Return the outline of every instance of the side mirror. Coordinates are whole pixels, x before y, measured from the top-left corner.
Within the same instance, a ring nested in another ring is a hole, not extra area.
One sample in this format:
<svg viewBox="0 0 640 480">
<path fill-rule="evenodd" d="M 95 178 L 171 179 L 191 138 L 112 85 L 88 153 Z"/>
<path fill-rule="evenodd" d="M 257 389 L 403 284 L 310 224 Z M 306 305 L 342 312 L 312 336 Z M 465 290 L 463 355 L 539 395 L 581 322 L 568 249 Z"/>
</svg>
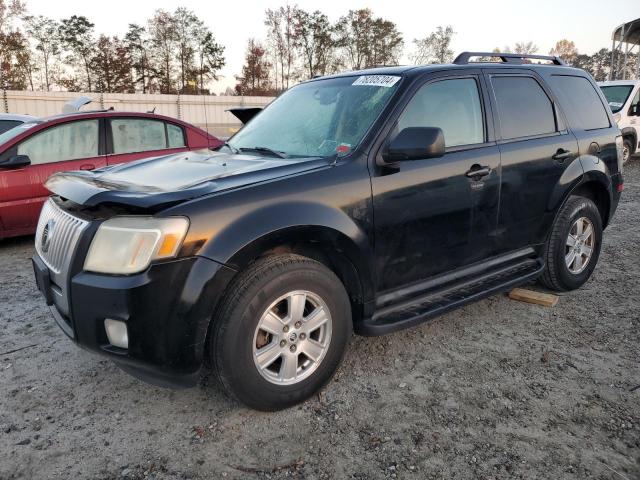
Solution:
<svg viewBox="0 0 640 480">
<path fill-rule="evenodd" d="M 444 135 L 441 129 L 436 127 L 411 127 L 401 130 L 388 144 L 382 155 L 385 162 L 390 163 L 406 160 L 413 160 L 435 158 L 443 156 L 445 152 L 445 146 Z"/>
<path fill-rule="evenodd" d="M 19 168 L 27 166 L 31 164 L 30 159 L 28 155 L 15 155 L 7 159 L 7 160 L 0 162 L 0 168 L 4 168 L 8 169 L 15 168 Z"/>
</svg>

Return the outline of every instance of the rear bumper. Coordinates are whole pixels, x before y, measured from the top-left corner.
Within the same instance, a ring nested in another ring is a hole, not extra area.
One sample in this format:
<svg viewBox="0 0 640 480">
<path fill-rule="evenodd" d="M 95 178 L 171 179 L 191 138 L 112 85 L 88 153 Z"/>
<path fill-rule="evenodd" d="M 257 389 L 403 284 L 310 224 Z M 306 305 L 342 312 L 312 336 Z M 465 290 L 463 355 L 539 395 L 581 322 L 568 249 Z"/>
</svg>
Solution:
<svg viewBox="0 0 640 480">
<path fill-rule="evenodd" d="M 37 254 L 32 258 L 38 286 L 50 306 L 55 320 L 64 332 L 81 347 L 110 358 L 129 373 L 148 382 L 164 386 L 190 386 L 195 384 L 204 359 L 204 348 L 210 319 L 217 302 L 235 271 L 204 257 L 193 257 L 155 264 L 142 273 L 130 276 L 115 276 L 81 272 L 69 278 L 69 315 L 64 315 L 53 300 L 47 268 Z M 123 349 L 109 345 L 103 322 L 107 318 L 126 322 L 130 347 Z"/>
</svg>

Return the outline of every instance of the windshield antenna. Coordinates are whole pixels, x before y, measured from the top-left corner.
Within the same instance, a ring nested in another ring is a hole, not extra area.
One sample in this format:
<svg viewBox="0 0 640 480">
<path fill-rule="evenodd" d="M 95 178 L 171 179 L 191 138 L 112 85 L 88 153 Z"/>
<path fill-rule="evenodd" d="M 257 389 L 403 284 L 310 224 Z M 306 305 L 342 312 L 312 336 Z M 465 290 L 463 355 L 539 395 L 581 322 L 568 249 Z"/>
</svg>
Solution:
<svg viewBox="0 0 640 480">
<path fill-rule="evenodd" d="M 208 149 L 211 150 L 211 142 L 209 130 L 208 125 L 208 119 L 206 101 L 206 97 L 204 94 L 204 90 L 202 93 L 203 102 L 203 106 L 205 119 L 205 127 L 207 134 L 207 141 Z"/>
</svg>

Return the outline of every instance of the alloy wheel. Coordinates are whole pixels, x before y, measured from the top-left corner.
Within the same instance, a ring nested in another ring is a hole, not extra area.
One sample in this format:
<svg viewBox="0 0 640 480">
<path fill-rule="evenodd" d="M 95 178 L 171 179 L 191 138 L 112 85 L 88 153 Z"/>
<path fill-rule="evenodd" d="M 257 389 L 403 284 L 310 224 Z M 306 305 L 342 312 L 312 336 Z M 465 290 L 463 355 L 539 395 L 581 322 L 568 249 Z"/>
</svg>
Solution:
<svg viewBox="0 0 640 480">
<path fill-rule="evenodd" d="M 586 217 L 581 217 L 574 222 L 569 231 L 566 242 L 565 255 L 565 262 L 568 269 L 572 274 L 579 274 L 587 267 L 595 249 L 595 233 L 593 223 Z"/>
<path fill-rule="evenodd" d="M 275 300 L 262 315 L 255 331 L 253 342 L 253 356 L 255 365 L 262 377 L 272 383 L 280 385 L 289 385 L 297 383 L 310 376 L 318 367 L 326 355 L 331 340 L 332 322 L 329 309 L 321 297 L 313 292 L 300 290 L 290 292 Z"/>
</svg>

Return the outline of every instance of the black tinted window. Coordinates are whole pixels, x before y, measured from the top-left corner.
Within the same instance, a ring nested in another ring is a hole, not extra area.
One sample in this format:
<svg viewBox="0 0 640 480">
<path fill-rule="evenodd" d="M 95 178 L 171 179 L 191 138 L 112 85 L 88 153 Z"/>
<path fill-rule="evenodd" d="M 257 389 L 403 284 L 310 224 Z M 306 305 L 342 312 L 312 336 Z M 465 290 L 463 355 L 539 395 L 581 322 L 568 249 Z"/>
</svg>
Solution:
<svg viewBox="0 0 640 480">
<path fill-rule="evenodd" d="M 23 122 L 11 120 L 0 120 L 0 134 L 1 134 L 11 129 L 16 126 L 21 124 Z"/>
<path fill-rule="evenodd" d="M 558 97 L 572 127 L 586 130 L 604 128 L 609 128 L 609 122 L 608 115 L 602 102 L 591 82 L 584 77 L 555 75 L 551 77 L 551 85 Z"/>
<path fill-rule="evenodd" d="M 527 77 L 492 77 L 492 83 L 498 108 L 502 138 L 508 139 L 552 133 L 556 131 L 555 120 L 552 103 L 542 88 L 533 78 Z"/>
</svg>

